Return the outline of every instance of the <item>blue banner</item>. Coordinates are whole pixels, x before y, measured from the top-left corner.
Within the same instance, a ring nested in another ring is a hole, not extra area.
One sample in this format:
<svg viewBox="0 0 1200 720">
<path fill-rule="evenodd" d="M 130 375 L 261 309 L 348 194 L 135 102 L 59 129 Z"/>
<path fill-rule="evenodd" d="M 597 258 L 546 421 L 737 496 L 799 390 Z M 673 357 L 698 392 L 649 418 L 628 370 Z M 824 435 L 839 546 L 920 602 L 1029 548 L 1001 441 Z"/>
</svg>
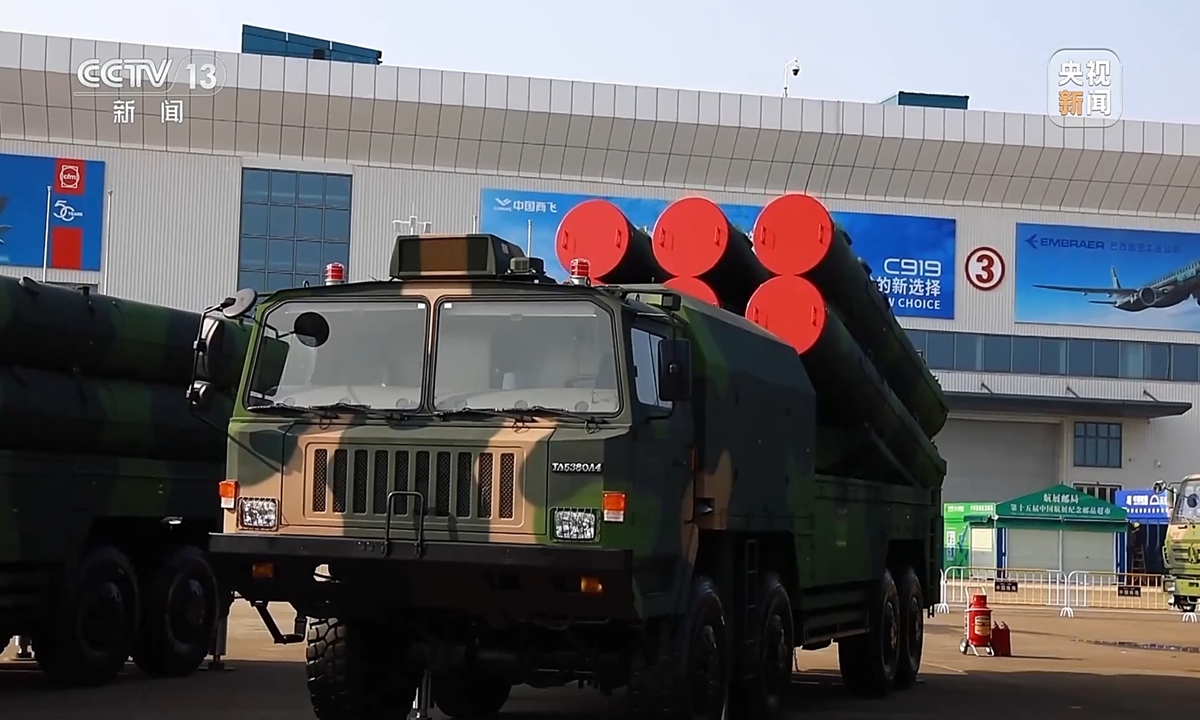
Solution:
<svg viewBox="0 0 1200 720">
<path fill-rule="evenodd" d="M 1029 224 L 1016 224 L 1016 322 L 1134 328 L 1200 331 L 1200 234 L 1190 233 Z"/>
<path fill-rule="evenodd" d="M 1133 521 L 1155 523 L 1166 523 L 1169 515 L 1166 492 L 1156 493 L 1152 490 L 1121 490 L 1116 493 L 1116 505 L 1125 509 L 1129 519 Z"/>
<path fill-rule="evenodd" d="M 41 268 L 44 261 L 50 268 L 98 271 L 101 265 L 103 220 L 105 192 L 105 163 L 98 161 L 19 155 L 0 154 L 0 265 Z"/>
<path fill-rule="evenodd" d="M 855 252 L 873 268 L 873 278 L 890 301 L 896 316 L 950 319 L 954 318 L 955 268 L 955 220 L 929 217 L 841 212 L 832 212 L 833 219 L 852 237 Z M 567 277 L 555 254 L 555 241 L 559 225 L 566 213 L 581 203 L 598 196 L 549 192 L 484 189 L 481 194 L 480 231 L 496 235 L 525 248 L 528 242 L 532 247 L 532 255 L 544 259 L 549 275 L 561 280 Z M 603 196 L 621 210 L 633 225 L 649 232 L 670 201 L 659 199 Z M 733 225 L 750 236 L 762 205 L 722 204 L 721 208 Z"/>
</svg>

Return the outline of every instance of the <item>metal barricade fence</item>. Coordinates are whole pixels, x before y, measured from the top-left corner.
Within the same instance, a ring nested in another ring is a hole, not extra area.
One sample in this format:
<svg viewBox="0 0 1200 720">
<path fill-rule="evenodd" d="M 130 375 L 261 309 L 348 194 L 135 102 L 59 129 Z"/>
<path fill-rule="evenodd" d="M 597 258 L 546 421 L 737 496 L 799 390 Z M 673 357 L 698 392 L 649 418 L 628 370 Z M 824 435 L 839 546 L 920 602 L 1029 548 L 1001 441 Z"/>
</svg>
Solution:
<svg viewBox="0 0 1200 720">
<path fill-rule="evenodd" d="M 1070 616 L 1068 604 L 1068 579 L 1066 574 L 1056 570 L 1005 568 L 957 567 L 946 568 L 943 572 L 941 605 L 937 608 L 938 612 L 948 612 L 951 605 L 967 605 L 972 594 L 982 594 L 987 596 L 989 605 L 1000 606 L 1054 607 L 1062 608 L 1061 615 Z"/>
<path fill-rule="evenodd" d="M 1170 611 L 1169 596 L 1163 591 L 1162 576 L 1153 574 L 1085 571 L 1072 571 L 1068 577 L 1069 594 L 1067 606 L 1073 610 L 1086 609 L 1097 609 L 1135 611 Z"/>
</svg>

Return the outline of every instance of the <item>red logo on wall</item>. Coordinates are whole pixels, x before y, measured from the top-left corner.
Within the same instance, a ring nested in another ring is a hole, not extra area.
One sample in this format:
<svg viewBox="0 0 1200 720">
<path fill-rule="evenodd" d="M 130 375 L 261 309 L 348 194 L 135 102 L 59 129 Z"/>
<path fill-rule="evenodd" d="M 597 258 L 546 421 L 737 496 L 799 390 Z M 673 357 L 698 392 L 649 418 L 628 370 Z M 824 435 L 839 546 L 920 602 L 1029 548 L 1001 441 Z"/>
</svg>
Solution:
<svg viewBox="0 0 1200 720">
<path fill-rule="evenodd" d="M 81 160 L 67 159 L 56 159 L 56 166 L 54 191 L 59 194 L 74 195 L 83 195 L 86 187 L 85 162 Z"/>
<path fill-rule="evenodd" d="M 968 255 L 965 265 L 965 272 L 969 283 L 978 290 L 989 291 L 999 286 L 1004 278 L 1006 269 L 1004 260 L 1001 254 L 991 247 L 982 246 L 976 248 Z"/>
</svg>

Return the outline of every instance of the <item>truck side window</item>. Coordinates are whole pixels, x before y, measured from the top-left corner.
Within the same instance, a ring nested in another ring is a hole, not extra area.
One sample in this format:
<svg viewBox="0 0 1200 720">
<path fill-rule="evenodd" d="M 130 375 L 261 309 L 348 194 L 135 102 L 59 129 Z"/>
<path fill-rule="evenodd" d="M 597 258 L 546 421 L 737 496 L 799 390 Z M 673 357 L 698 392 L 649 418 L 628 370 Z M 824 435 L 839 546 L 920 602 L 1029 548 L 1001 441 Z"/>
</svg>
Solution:
<svg viewBox="0 0 1200 720">
<path fill-rule="evenodd" d="M 659 346 L 664 338 L 639 329 L 633 329 L 631 333 L 634 376 L 637 400 L 644 405 L 661 407 L 667 409 L 672 408 L 672 402 L 658 399 L 657 377 Z"/>
</svg>

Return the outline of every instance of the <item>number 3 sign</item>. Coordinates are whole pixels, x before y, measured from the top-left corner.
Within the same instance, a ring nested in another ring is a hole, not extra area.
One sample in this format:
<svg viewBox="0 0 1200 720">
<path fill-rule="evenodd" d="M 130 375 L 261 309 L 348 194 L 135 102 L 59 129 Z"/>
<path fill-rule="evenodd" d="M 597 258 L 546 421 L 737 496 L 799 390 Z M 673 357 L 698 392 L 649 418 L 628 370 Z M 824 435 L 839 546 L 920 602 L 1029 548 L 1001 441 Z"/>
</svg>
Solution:
<svg viewBox="0 0 1200 720">
<path fill-rule="evenodd" d="M 1005 275 L 1005 261 L 998 251 L 990 247 L 978 247 L 971 251 L 966 260 L 965 267 L 965 272 L 969 283 L 978 290 L 987 291 L 994 289 L 1000 285 Z"/>
</svg>

